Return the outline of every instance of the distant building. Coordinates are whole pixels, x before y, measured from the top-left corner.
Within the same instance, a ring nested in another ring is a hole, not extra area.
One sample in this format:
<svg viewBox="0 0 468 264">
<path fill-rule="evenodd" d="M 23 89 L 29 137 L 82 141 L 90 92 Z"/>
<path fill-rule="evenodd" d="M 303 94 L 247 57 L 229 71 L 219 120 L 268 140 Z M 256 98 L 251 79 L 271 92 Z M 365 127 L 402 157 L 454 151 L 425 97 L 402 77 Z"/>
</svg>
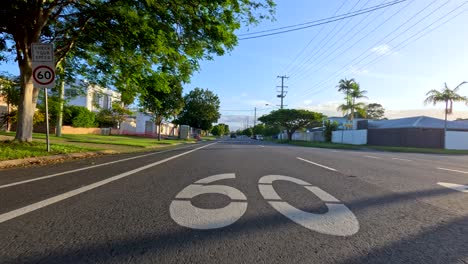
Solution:
<svg viewBox="0 0 468 264">
<path fill-rule="evenodd" d="M 121 94 L 109 88 L 104 88 L 96 85 L 92 85 L 84 81 L 80 81 L 72 85 L 67 85 L 65 88 L 65 97 L 68 101 L 67 105 L 80 106 L 86 107 L 89 111 L 97 112 L 103 109 L 111 109 L 114 102 L 119 102 L 121 98 Z"/>
<path fill-rule="evenodd" d="M 6 128 L 6 124 L 2 124 L 4 123 L 3 118 L 4 115 L 8 113 L 8 109 L 6 101 L 4 97 L 2 96 L 0 96 L 0 130 L 5 130 Z"/>
</svg>

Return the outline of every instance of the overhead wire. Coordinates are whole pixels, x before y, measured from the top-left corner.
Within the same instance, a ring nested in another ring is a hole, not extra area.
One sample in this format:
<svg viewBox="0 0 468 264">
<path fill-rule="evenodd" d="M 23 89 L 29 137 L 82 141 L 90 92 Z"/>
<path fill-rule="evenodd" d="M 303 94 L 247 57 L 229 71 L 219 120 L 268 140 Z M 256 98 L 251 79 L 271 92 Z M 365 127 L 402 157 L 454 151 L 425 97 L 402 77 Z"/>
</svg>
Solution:
<svg viewBox="0 0 468 264">
<path fill-rule="evenodd" d="M 398 0 L 396 1 L 390 2 L 387 4 L 383 6 L 373 8 L 369 10 L 364 11 L 334 19 L 329 20 L 322 22 L 313 24 L 306 26 L 296 28 L 272 33 L 265 34 L 249 37 L 240 38 L 237 40 L 245 40 L 259 38 L 264 37 L 281 34 L 305 29 L 331 23 L 360 15 L 391 6 L 404 2 L 409 1 L 407 0 Z"/>
<path fill-rule="evenodd" d="M 318 37 L 325 27 L 320 27 L 320 29 L 310 40 L 306 45 L 294 58 L 286 67 L 282 72 L 289 72 L 290 68 L 305 51 L 316 38 Z M 346 4 L 347 0 L 344 0 L 340 6 L 336 10 L 333 15 L 334 16 L 340 11 L 342 7 Z"/>
<path fill-rule="evenodd" d="M 384 37 L 378 41 L 368 49 L 365 50 L 365 51 L 338 70 L 330 77 L 327 79 L 319 82 L 312 86 L 316 87 L 320 87 L 338 76 L 350 71 L 351 70 L 345 70 L 350 66 L 361 62 L 370 56 L 375 55 L 371 52 L 365 57 L 360 60 L 356 63 L 355 61 L 357 60 L 368 52 L 372 50 L 372 47 L 376 47 L 380 43 L 386 42 L 387 44 L 396 39 L 417 25 L 440 9 L 447 4 L 451 0 L 449 0 L 422 18 L 402 32 L 401 32 L 389 41 L 385 41 L 388 37 L 394 33 L 407 24 L 407 23 L 415 18 L 426 9 L 438 0 L 435 0 L 407 20 L 395 29 L 389 33 Z M 297 94 L 297 96 L 307 96 L 315 92 L 318 88 L 309 90 L 311 91 L 305 94 Z M 445 14 L 448 15 L 450 14 Z"/>
<path fill-rule="evenodd" d="M 361 24 L 373 14 L 374 13 L 368 13 L 367 15 L 356 24 L 352 26 L 351 27 L 344 35 L 339 38 L 337 38 L 335 42 L 331 45 L 328 48 L 326 52 L 324 52 L 317 57 L 316 56 L 315 60 L 319 60 L 322 56 L 328 53 L 320 62 L 315 64 L 319 64 L 327 58 L 337 50 L 345 45 L 356 36 L 356 34 L 354 35 L 350 38 L 346 40 L 343 39 L 347 36 Z M 315 67 L 317 67 L 317 65 L 315 66 L 307 65 L 304 68 L 297 72 L 296 72 L 294 76 L 296 76 L 295 80 L 297 80 L 297 77 L 309 71 Z M 373 21 L 371 20 L 362 28 L 358 31 L 361 31 L 367 28 Z M 341 42 L 341 45 L 340 45 L 334 50 L 330 53 L 327 52 L 330 51 L 329 50 L 340 42 Z M 380 15 L 382 15 L 389 9 L 383 9 Z M 410 0 L 408 3 L 412 3 Z M 312 59 L 310 57 L 309 61 Z"/>
<path fill-rule="evenodd" d="M 464 3 L 458 6 L 438 19 L 403 41 L 399 43 L 396 47 L 395 51 L 398 51 L 404 48 L 425 36 L 444 25 L 451 21 L 460 15 L 468 10 L 467 8 L 456 14 L 437 26 L 423 33 L 426 30 L 436 23 L 442 20 L 451 14 L 459 9 L 468 2 L 466 0 Z M 381 59 L 390 54 L 381 54 L 381 55 L 359 68 L 361 70 L 365 68 L 373 65 L 380 61 Z M 329 88 L 327 86 L 315 91 L 311 91 L 313 92 L 306 95 L 307 97 L 313 94 L 317 94 Z M 409 42 L 403 45 L 402 44 L 422 33 L 423 34 Z"/>
</svg>

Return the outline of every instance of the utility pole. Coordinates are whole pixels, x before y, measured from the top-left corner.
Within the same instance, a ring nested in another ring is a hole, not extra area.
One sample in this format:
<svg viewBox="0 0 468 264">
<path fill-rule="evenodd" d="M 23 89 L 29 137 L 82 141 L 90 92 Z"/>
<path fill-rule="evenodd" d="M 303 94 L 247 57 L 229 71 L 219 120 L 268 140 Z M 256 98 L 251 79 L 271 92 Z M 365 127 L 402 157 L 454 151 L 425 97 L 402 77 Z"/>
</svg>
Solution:
<svg viewBox="0 0 468 264">
<path fill-rule="evenodd" d="M 254 107 L 254 122 L 253 120 L 254 124 L 254 128 L 256 125 L 256 119 L 257 121 L 256 112 L 256 107 Z"/>
<path fill-rule="evenodd" d="M 281 91 L 277 91 L 277 92 L 281 93 L 276 96 L 279 98 L 281 98 L 281 102 L 280 109 L 283 109 L 284 105 L 283 103 L 283 99 L 286 97 L 287 91 L 285 91 L 285 88 L 287 88 L 287 86 L 284 86 L 284 79 L 288 79 L 290 77 L 282 75 L 284 76 L 277 76 L 277 78 L 281 78 L 281 86 L 276 86 L 279 88 L 281 88 Z"/>
</svg>

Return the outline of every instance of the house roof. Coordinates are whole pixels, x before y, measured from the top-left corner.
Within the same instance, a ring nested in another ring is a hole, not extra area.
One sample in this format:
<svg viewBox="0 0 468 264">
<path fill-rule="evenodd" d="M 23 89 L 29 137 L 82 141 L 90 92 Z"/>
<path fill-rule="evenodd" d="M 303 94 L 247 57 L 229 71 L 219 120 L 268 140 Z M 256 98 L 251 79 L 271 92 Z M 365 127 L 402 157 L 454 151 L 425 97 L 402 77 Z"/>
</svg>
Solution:
<svg viewBox="0 0 468 264">
<path fill-rule="evenodd" d="M 418 116 L 412 117 L 389 120 L 369 121 L 368 126 L 370 128 L 376 128 L 380 129 L 387 128 L 444 128 L 444 120 L 425 116 Z M 447 121 L 447 128 L 449 129 L 464 130 L 468 130 L 468 121 Z"/>
</svg>

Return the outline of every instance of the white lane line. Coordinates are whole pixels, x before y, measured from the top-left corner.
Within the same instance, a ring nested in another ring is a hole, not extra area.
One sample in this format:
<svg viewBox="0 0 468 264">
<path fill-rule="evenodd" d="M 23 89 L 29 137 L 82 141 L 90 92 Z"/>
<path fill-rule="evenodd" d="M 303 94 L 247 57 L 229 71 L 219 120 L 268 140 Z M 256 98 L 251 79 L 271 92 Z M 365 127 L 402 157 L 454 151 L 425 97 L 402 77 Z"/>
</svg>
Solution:
<svg viewBox="0 0 468 264">
<path fill-rule="evenodd" d="M 380 157 L 372 156 L 366 156 L 368 155 L 364 156 L 365 157 L 373 159 L 382 159 Z"/>
<path fill-rule="evenodd" d="M 259 146 L 259 147 L 264 148 L 266 146 L 260 145 Z"/>
<path fill-rule="evenodd" d="M 184 149 L 189 147 L 190 146 L 185 146 L 187 147 L 184 147 L 151 153 L 137 156 L 118 160 L 100 164 L 67 171 L 62 172 L 44 176 L 31 179 L 2 185 L 1 184 L 0 189 L 32 182 L 42 180 L 59 176 L 68 174 L 85 170 L 88 170 L 94 168 L 108 165 L 122 162 L 149 156 L 163 153 L 176 150 Z"/>
<path fill-rule="evenodd" d="M 191 153 L 215 144 L 217 143 L 212 143 L 171 157 L 149 164 L 144 166 L 136 169 L 131 170 L 103 180 L 82 187 L 47 199 L 40 201 L 18 209 L 5 213 L 0 215 L 0 223 L 1 223 L 28 213 L 50 205 L 80 194 L 107 184 L 129 176 L 139 172 L 150 168 L 169 161 Z"/>
<path fill-rule="evenodd" d="M 403 161 L 411 162 L 413 160 L 408 159 L 394 158 L 392 158 L 392 160 L 396 160 Z"/>
<path fill-rule="evenodd" d="M 442 182 L 438 182 L 437 184 L 442 186 L 448 188 L 458 191 L 466 193 L 468 193 L 468 186 L 464 185 L 449 183 Z"/>
<path fill-rule="evenodd" d="M 335 172 L 338 170 L 322 165 L 308 160 L 298 157 L 296 158 L 298 159 L 311 164 L 324 168 L 328 170 L 335 171 Z"/>
<path fill-rule="evenodd" d="M 468 174 L 468 172 L 464 171 L 450 169 L 439 167 L 436 169 L 448 171 L 461 173 L 466 174 Z"/>
</svg>

